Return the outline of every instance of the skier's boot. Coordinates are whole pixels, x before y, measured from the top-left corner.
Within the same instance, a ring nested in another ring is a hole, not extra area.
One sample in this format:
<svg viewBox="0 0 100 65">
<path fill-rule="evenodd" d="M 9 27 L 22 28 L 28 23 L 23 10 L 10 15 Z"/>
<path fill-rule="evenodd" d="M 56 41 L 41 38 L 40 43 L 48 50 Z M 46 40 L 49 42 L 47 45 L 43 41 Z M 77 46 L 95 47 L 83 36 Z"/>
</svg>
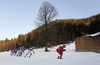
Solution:
<svg viewBox="0 0 100 65">
<path fill-rule="evenodd" d="M 63 59 L 61 56 L 60 59 Z"/>
<path fill-rule="evenodd" d="M 31 56 L 30 54 L 29 57 Z"/>
<path fill-rule="evenodd" d="M 56 58 L 59 59 L 59 56 Z"/>
<path fill-rule="evenodd" d="M 23 56 L 26 57 L 26 56 L 27 55 Z"/>
<path fill-rule="evenodd" d="M 18 55 L 19 54 L 15 55 L 18 56 Z"/>
</svg>

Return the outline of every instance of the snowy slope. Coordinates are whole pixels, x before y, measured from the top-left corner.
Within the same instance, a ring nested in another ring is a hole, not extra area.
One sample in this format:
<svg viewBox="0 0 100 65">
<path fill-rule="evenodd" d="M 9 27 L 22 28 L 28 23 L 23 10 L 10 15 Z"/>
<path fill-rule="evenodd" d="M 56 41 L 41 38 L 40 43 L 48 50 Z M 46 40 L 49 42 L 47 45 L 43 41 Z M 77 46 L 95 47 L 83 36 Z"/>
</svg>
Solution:
<svg viewBox="0 0 100 65">
<path fill-rule="evenodd" d="M 35 55 L 34 53 L 30 58 L 26 58 L 22 56 L 23 57 L 10 56 L 10 52 L 0 52 L 0 65 L 100 65 L 99 62 L 100 64 L 100 54 L 92 52 L 75 52 L 75 43 L 71 43 L 70 45 L 66 45 L 66 50 L 63 55 L 63 59 L 57 59 L 58 54 L 55 50 L 57 49 L 55 48 L 51 48 L 50 51 L 52 52 L 44 52 L 44 49 L 37 49 L 33 50 L 35 51 Z"/>
</svg>

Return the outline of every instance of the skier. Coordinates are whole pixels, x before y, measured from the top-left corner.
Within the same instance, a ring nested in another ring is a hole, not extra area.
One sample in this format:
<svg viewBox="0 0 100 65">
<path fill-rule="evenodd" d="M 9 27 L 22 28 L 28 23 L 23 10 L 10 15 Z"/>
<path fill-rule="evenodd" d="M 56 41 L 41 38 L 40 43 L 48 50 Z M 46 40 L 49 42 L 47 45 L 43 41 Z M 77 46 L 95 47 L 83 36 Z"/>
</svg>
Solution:
<svg viewBox="0 0 100 65">
<path fill-rule="evenodd" d="M 33 48 L 30 48 L 28 49 L 28 53 L 24 57 L 26 57 L 28 54 L 30 54 L 29 57 L 32 55 L 32 52 L 35 54 L 34 49 Z M 31 52 L 31 51 L 33 51 Z"/>
<path fill-rule="evenodd" d="M 22 56 L 22 53 L 24 53 L 24 46 L 19 48 L 17 56 Z"/>
<path fill-rule="evenodd" d="M 22 47 L 19 48 L 22 50 L 23 53 L 25 50 L 23 45 Z"/>
<path fill-rule="evenodd" d="M 11 54 L 11 57 L 14 53 L 14 50 L 11 50 L 10 56 Z"/>
<path fill-rule="evenodd" d="M 14 49 L 14 57 L 16 55 L 17 51 L 17 49 Z"/>
<path fill-rule="evenodd" d="M 18 52 L 17 56 L 22 56 L 22 52 L 24 52 L 20 49 Z"/>
<path fill-rule="evenodd" d="M 63 52 L 64 51 L 66 51 L 64 48 L 67 46 L 65 45 L 61 46 L 60 46 L 55 50 L 61 55 L 56 58 L 59 59 L 64 59 L 62 58 Z"/>
<path fill-rule="evenodd" d="M 15 50 L 11 50 L 11 56 L 14 55 L 15 56 L 17 52 L 17 49 L 13 49 Z"/>
</svg>

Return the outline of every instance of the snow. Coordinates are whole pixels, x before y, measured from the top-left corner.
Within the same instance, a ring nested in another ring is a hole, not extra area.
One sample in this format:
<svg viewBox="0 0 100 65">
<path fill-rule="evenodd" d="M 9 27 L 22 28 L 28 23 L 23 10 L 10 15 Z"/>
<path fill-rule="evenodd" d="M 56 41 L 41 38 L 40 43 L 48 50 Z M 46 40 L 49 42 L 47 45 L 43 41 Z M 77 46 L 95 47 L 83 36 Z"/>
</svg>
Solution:
<svg viewBox="0 0 100 65">
<path fill-rule="evenodd" d="M 30 58 L 26 57 L 23 56 L 25 55 L 24 53 L 22 57 L 11 56 L 10 54 L 10 50 L 9 52 L 0 52 L 0 65 L 100 65 L 99 62 L 100 64 L 100 53 L 90 52 L 76 52 L 75 49 L 75 42 L 74 42 L 70 44 L 66 44 L 66 50 L 63 55 L 63 59 L 57 59 L 58 54 L 59 55 L 56 51 L 56 48 L 58 47 L 55 47 L 49 48 L 50 52 L 44 52 L 44 48 L 38 49 L 34 49 L 35 53 L 36 54 L 33 54 Z M 100 34 L 100 32 L 97 33 L 89 35 L 87 36 L 96 36 Z M 27 50 L 24 52 L 27 53 Z M 59 44 L 58 46 L 60 46 Z"/>
<path fill-rule="evenodd" d="M 35 50 L 35 54 L 34 54 L 29 58 L 24 57 L 25 53 L 22 57 L 10 56 L 10 51 L 8 52 L 0 52 L 0 65 L 99 65 L 100 61 L 100 54 L 99 53 L 89 52 L 75 52 L 75 41 L 74 43 L 68 44 L 66 44 L 66 50 L 63 55 L 63 59 L 57 59 L 58 53 L 56 52 L 56 48 L 58 47 L 50 48 L 49 47 L 50 52 L 44 52 L 44 48 L 40 49 L 35 49 L 34 52 Z M 27 52 L 26 50 L 25 54 Z"/>
<path fill-rule="evenodd" d="M 87 36 L 96 36 L 100 35 L 100 32 L 98 32 L 94 34 L 84 35 Z"/>
</svg>

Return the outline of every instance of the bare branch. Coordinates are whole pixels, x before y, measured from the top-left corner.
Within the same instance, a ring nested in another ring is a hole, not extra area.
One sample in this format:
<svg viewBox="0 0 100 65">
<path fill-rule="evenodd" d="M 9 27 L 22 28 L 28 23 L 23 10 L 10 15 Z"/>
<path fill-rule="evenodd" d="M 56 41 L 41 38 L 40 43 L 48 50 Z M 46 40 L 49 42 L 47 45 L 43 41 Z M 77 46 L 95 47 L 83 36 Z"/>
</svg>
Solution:
<svg viewBox="0 0 100 65">
<path fill-rule="evenodd" d="M 58 13 L 55 8 L 56 7 L 53 7 L 50 3 L 46 2 L 44 2 L 40 8 L 38 12 L 39 12 L 38 15 L 37 19 L 42 22 L 47 23 L 51 22 L 53 18 L 55 18 L 58 14 Z"/>
</svg>

